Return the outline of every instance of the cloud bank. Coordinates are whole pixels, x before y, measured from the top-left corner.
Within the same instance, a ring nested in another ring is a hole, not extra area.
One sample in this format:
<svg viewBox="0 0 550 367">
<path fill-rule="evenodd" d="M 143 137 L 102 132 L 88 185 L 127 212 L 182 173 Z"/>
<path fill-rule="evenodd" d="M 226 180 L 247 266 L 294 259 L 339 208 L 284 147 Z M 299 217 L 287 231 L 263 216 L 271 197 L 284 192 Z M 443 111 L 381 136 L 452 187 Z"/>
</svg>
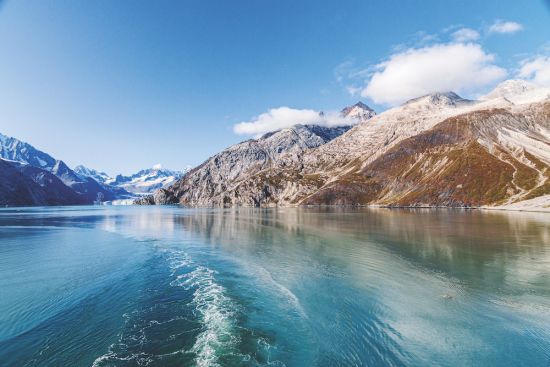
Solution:
<svg viewBox="0 0 550 367">
<path fill-rule="evenodd" d="M 334 112 L 323 114 L 317 111 L 309 109 L 295 109 L 287 107 L 272 108 L 266 112 L 261 114 L 250 121 L 237 123 L 233 128 L 234 132 L 241 135 L 253 135 L 257 137 L 268 132 L 274 131 L 300 124 L 314 124 L 329 127 L 354 124 L 357 121 L 350 119 L 343 118 L 339 113 Z"/>
<path fill-rule="evenodd" d="M 431 46 L 419 48 L 412 48 L 402 52 L 394 54 L 386 61 L 375 66 L 375 71 L 360 94 L 364 97 L 368 97 L 378 104 L 393 105 L 399 104 L 409 99 L 435 92 L 449 91 L 464 92 L 475 92 L 484 87 L 502 79 L 507 75 L 506 70 L 494 64 L 495 59 L 494 55 L 485 52 L 480 45 L 472 43 L 451 43 L 449 44 L 436 44 Z"/>
<path fill-rule="evenodd" d="M 523 26 L 519 23 L 511 21 L 507 21 L 497 20 L 489 27 L 489 33 L 511 34 L 522 30 Z"/>
</svg>

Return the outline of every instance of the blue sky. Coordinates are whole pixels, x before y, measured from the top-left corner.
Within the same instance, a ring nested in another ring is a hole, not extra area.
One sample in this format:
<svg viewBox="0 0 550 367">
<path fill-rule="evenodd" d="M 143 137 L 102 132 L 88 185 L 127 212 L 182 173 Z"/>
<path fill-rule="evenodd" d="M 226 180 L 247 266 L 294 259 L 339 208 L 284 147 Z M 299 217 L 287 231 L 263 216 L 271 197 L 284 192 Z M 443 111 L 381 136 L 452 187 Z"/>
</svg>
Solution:
<svg viewBox="0 0 550 367">
<path fill-rule="evenodd" d="M 412 91 L 446 87 L 437 84 L 418 87 L 418 80 L 408 80 L 417 73 L 413 65 L 423 64 L 420 49 L 428 59 L 464 53 L 472 65 L 457 72 L 476 76 L 472 84 L 453 81 L 470 98 L 489 89 L 502 79 L 517 76 L 526 63 L 538 61 L 538 69 L 525 77 L 542 80 L 546 59 L 550 53 L 550 5 L 544 0 L 508 1 L 301 1 L 291 0 L 207 1 L 108 1 L 48 1 L 6 0 L 0 7 L 0 132 L 26 141 L 73 166 L 80 163 L 112 173 L 128 173 L 159 163 L 168 168 L 179 169 L 200 163 L 213 153 L 248 137 L 234 133 L 234 124 L 255 121 L 255 117 L 282 106 L 298 109 L 336 111 L 360 99 L 380 111 L 408 96 L 386 92 L 395 88 L 391 67 L 411 71 L 403 83 L 416 83 Z M 465 28 L 477 33 L 462 32 L 463 40 L 453 33 Z M 446 46 L 465 45 L 451 50 Z M 520 28 L 506 27 L 514 22 Z M 380 76 L 370 85 L 376 72 Z"/>
</svg>

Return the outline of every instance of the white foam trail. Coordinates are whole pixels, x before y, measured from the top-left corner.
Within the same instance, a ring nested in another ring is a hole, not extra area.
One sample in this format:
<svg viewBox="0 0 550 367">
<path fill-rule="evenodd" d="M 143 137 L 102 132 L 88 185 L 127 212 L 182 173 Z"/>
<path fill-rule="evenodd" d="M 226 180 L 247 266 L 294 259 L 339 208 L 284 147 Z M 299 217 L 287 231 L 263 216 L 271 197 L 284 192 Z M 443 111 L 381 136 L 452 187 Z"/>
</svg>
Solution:
<svg viewBox="0 0 550 367">
<path fill-rule="evenodd" d="M 187 289 L 195 289 L 193 296 L 192 304 L 201 321 L 203 328 L 191 350 L 196 354 L 196 363 L 198 367 L 215 366 L 220 366 L 219 361 L 220 355 L 231 353 L 235 353 L 239 340 L 236 334 L 236 326 L 237 306 L 226 294 L 225 288 L 214 281 L 216 272 L 204 266 L 197 266 L 193 271 L 178 276 L 170 285 L 181 286 Z M 194 264 L 187 254 L 175 257 L 173 264 L 173 273 L 182 267 L 190 266 Z"/>
<path fill-rule="evenodd" d="M 221 367 L 220 357 L 225 356 L 232 356 L 247 361 L 255 360 L 251 355 L 243 355 L 239 353 L 238 347 L 241 341 L 238 332 L 237 322 L 240 311 L 239 305 L 228 296 L 227 291 L 222 285 L 216 282 L 216 276 L 217 272 L 205 266 L 195 263 L 187 253 L 180 251 L 165 251 L 169 253 L 168 263 L 171 271 L 172 280 L 169 285 L 176 287 L 182 287 L 186 290 L 193 291 L 193 297 L 190 305 L 202 326 L 193 346 L 190 350 L 181 350 L 168 354 L 191 353 L 195 356 L 195 364 L 199 367 Z M 120 356 L 113 349 L 116 345 L 112 344 L 107 353 L 95 359 L 92 367 L 97 367 L 111 363 L 133 361 L 145 366 L 166 355 L 147 355 L 143 353 L 138 353 L 127 356 Z M 263 277 L 269 278 L 271 282 L 277 284 L 279 289 L 286 297 L 299 306 L 299 302 L 292 292 L 275 282 L 269 273 L 264 269 Z M 263 338 L 258 341 L 258 347 L 269 352 L 271 345 Z M 268 361 L 267 366 L 284 366 L 283 362 L 275 361 Z M 153 319 L 149 324 L 161 324 Z M 144 334 L 139 336 L 145 338 Z"/>
</svg>

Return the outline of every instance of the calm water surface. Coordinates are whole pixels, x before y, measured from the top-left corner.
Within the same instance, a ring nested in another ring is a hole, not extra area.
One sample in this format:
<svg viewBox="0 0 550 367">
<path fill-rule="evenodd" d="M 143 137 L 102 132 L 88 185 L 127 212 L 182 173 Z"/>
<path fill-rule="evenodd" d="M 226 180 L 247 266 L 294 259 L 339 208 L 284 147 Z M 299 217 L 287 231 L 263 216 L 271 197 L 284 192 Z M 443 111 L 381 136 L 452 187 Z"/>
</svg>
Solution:
<svg viewBox="0 0 550 367">
<path fill-rule="evenodd" d="M 167 207 L 71 207 L 65 208 L 0 209 L 0 366 L 412 366 L 550 366 L 550 214 L 433 210 L 343 209 L 195 210 Z"/>
</svg>

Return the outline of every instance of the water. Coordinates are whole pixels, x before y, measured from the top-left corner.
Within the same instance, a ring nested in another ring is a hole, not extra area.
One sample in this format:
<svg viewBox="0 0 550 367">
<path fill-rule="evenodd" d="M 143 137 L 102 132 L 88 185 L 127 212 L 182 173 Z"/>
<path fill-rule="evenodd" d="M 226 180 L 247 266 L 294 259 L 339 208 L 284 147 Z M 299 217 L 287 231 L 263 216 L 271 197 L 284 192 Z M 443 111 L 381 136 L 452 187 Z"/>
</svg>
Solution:
<svg viewBox="0 0 550 367">
<path fill-rule="evenodd" d="M 0 366 L 423 366 L 550 366 L 550 214 L 436 210 L 340 209 L 196 210 L 168 207 L 70 207 L 66 208 L 0 209 Z"/>
</svg>

